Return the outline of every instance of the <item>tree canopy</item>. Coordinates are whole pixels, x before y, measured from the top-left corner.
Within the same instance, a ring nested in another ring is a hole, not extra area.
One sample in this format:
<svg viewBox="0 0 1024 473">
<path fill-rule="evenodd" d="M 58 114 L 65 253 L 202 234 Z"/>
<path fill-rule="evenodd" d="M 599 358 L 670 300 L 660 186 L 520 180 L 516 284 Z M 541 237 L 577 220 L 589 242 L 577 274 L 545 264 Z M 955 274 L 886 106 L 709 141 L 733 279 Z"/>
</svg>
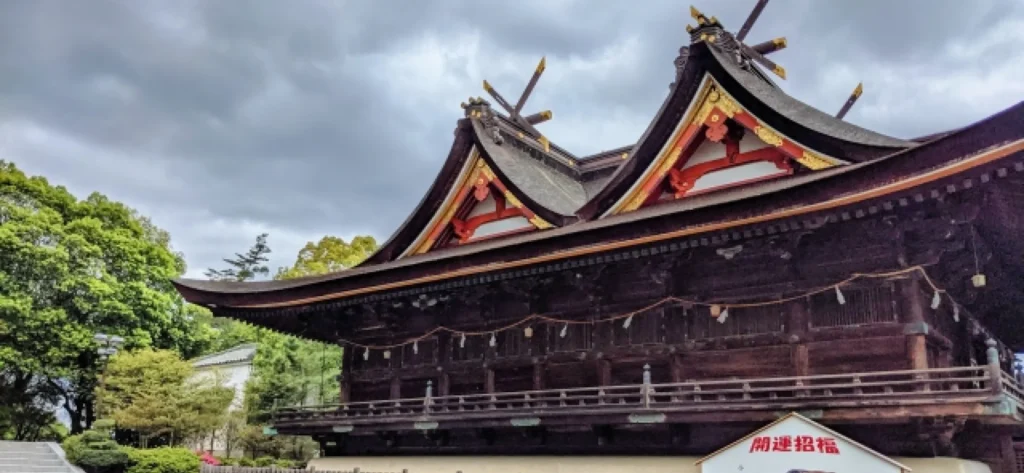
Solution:
<svg viewBox="0 0 1024 473">
<path fill-rule="evenodd" d="M 211 279 L 218 280 L 247 281 L 259 276 L 267 276 L 270 271 L 266 264 L 269 260 L 266 255 L 272 253 L 266 241 L 269 234 L 264 233 L 257 236 L 256 242 L 245 254 L 236 253 L 235 258 L 226 258 L 222 260 L 229 266 L 221 270 L 210 268 L 204 274 Z"/>
<path fill-rule="evenodd" d="M 140 434 L 141 443 L 145 446 L 148 439 L 162 435 L 168 435 L 171 444 L 202 435 L 221 427 L 227 421 L 227 410 L 234 396 L 233 388 L 222 387 L 220 379 L 194 376 L 191 364 L 182 360 L 177 353 L 166 350 L 141 349 L 133 352 L 122 352 L 112 358 L 104 374 L 102 382 L 97 391 L 100 412 L 111 417 L 119 428 L 131 429 Z"/>
<path fill-rule="evenodd" d="M 68 411 L 74 432 L 79 432 L 92 421 L 93 392 L 101 365 L 93 335 L 98 332 L 120 335 L 126 339 L 126 348 L 147 347 L 172 348 L 189 357 L 203 348 L 202 332 L 169 282 L 186 271 L 183 257 L 171 249 L 169 235 L 135 211 L 96 192 L 79 201 L 63 187 L 50 185 L 43 177 L 28 177 L 12 163 L 0 161 L 0 373 L 0 383 L 17 382 L 46 387 Z"/>
<path fill-rule="evenodd" d="M 299 251 L 295 263 L 290 267 L 279 269 L 274 279 L 291 279 L 299 277 L 325 274 L 342 270 L 357 265 L 373 253 L 377 248 L 377 241 L 371 236 L 355 236 L 350 243 L 341 238 L 332 236 L 325 236 L 316 243 L 309 242 Z"/>
</svg>

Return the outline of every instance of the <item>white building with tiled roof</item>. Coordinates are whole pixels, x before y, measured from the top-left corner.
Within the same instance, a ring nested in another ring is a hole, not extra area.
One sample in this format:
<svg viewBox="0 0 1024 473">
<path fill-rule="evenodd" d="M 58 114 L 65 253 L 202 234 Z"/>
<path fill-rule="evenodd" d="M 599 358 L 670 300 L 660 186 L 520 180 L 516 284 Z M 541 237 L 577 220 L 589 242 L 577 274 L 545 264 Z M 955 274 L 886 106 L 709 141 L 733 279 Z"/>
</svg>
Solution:
<svg viewBox="0 0 1024 473">
<path fill-rule="evenodd" d="M 247 343 L 219 352 L 204 356 L 191 360 L 195 379 L 215 379 L 222 385 L 233 389 L 235 394 L 230 409 L 234 411 L 243 409 L 245 386 L 252 373 L 252 363 L 258 347 L 257 343 Z M 209 451 L 214 454 L 221 455 L 225 453 L 226 446 L 224 440 L 223 432 L 219 432 L 213 438 L 207 437 L 199 442 L 195 446 L 197 450 Z"/>
</svg>

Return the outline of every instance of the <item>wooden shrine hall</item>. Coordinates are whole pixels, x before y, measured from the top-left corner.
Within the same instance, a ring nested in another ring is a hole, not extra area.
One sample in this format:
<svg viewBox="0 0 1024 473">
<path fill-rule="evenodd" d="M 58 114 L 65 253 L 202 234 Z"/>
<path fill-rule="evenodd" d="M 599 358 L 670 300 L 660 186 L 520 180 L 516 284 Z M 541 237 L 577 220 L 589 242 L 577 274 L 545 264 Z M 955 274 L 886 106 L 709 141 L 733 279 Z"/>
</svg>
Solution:
<svg viewBox="0 0 1024 473">
<path fill-rule="evenodd" d="M 592 156 L 575 156 L 537 130 L 552 112 L 526 113 L 524 106 L 546 65 L 543 59 L 515 104 L 484 82 L 491 100 L 472 98 L 465 103 L 449 154 L 434 182 L 410 216 L 375 254 L 356 268 L 304 279 L 237 283 L 182 279 L 174 282 L 185 298 L 222 316 L 345 347 L 341 399 L 334 405 L 283 407 L 272 414 L 273 431 L 317 437 L 328 455 L 546 454 L 705 455 L 789 412 L 797 412 L 888 456 L 976 458 L 998 473 L 1019 473 L 1014 438 L 1024 434 L 1024 390 L 1014 375 L 1014 352 L 1024 349 L 1024 238 L 1024 102 L 969 126 L 916 139 L 893 138 L 842 120 L 863 90 L 859 86 L 837 113 L 822 112 L 788 95 L 776 84 L 786 71 L 766 57 L 787 46 L 784 38 L 749 45 L 744 41 L 766 1 L 762 0 L 739 30 L 729 30 L 716 18 L 692 9 L 688 44 L 680 49 L 668 95 L 638 142 Z"/>
</svg>

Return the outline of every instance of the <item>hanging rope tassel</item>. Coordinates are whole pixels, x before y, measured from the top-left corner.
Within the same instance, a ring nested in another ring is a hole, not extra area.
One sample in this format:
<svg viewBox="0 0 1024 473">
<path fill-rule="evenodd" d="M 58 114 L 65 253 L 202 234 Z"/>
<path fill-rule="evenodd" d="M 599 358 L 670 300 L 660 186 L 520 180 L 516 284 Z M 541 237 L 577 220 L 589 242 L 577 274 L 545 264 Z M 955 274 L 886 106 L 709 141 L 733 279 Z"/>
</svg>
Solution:
<svg viewBox="0 0 1024 473">
<path fill-rule="evenodd" d="M 840 289 L 839 286 L 835 286 L 835 291 L 837 300 L 840 305 L 845 305 L 846 301 L 844 295 Z"/>
<path fill-rule="evenodd" d="M 489 342 L 489 346 L 492 347 L 496 347 L 497 343 L 496 336 L 493 332 L 491 335 L 491 337 Z"/>
<path fill-rule="evenodd" d="M 369 359 L 370 353 L 369 348 L 366 348 L 364 351 L 363 357 L 364 361 L 368 361 Z"/>
<path fill-rule="evenodd" d="M 729 315 L 728 308 L 723 308 L 722 311 L 717 318 L 718 323 L 723 324 L 724 324 Z"/>
<path fill-rule="evenodd" d="M 631 324 L 633 319 L 633 315 L 630 315 L 630 316 L 626 318 L 622 325 L 623 330 L 624 329 L 628 329 L 629 328 Z"/>
<path fill-rule="evenodd" d="M 463 332 L 461 335 L 460 343 L 459 344 L 460 348 L 465 348 L 466 340 L 466 336 Z"/>
<path fill-rule="evenodd" d="M 559 334 L 560 338 L 564 338 L 567 336 L 568 328 L 568 323 L 564 324 Z"/>
<path fill-rule="evenodd" d="M 414 341 L 413 346 L 413 352 L 414 354 L 418 354 L 418 341 Z"/>
</svg>

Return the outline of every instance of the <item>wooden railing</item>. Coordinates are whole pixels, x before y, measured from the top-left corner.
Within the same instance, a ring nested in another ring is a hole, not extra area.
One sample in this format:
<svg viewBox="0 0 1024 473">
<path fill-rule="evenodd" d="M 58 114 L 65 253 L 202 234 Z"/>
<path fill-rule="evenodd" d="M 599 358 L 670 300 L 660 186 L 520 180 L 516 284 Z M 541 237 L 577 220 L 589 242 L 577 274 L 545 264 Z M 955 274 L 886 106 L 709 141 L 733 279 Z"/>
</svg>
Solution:
<svg viewBox="0 0 1024 473">
<path fill-rule="evenodd" d="M 452 396 L 432 396 L 428 386 L 425 397 L 279 409 L 273 413 L 273 423 L 279 425 L 312 420 L 344 420 L 359 423 L 415 418 L 442 418 L 474 413 L 486 417 L 553 414 L 567 415 L 612 413 L 625 411 L 634 412 L 647 410 L 660 412 L 755 408 L 894 405 L 938 403 L 967 399 L 990 400 L 1003 394 L 1019 406 L 1024 406 L 1024 389 L 1011 377 L 987 365 L 982 366 L 739 380 L 730 380 L 592 387 Z M 644 379 L 649 380 L 649 372 L 645 372 Z"/>
</svg>

